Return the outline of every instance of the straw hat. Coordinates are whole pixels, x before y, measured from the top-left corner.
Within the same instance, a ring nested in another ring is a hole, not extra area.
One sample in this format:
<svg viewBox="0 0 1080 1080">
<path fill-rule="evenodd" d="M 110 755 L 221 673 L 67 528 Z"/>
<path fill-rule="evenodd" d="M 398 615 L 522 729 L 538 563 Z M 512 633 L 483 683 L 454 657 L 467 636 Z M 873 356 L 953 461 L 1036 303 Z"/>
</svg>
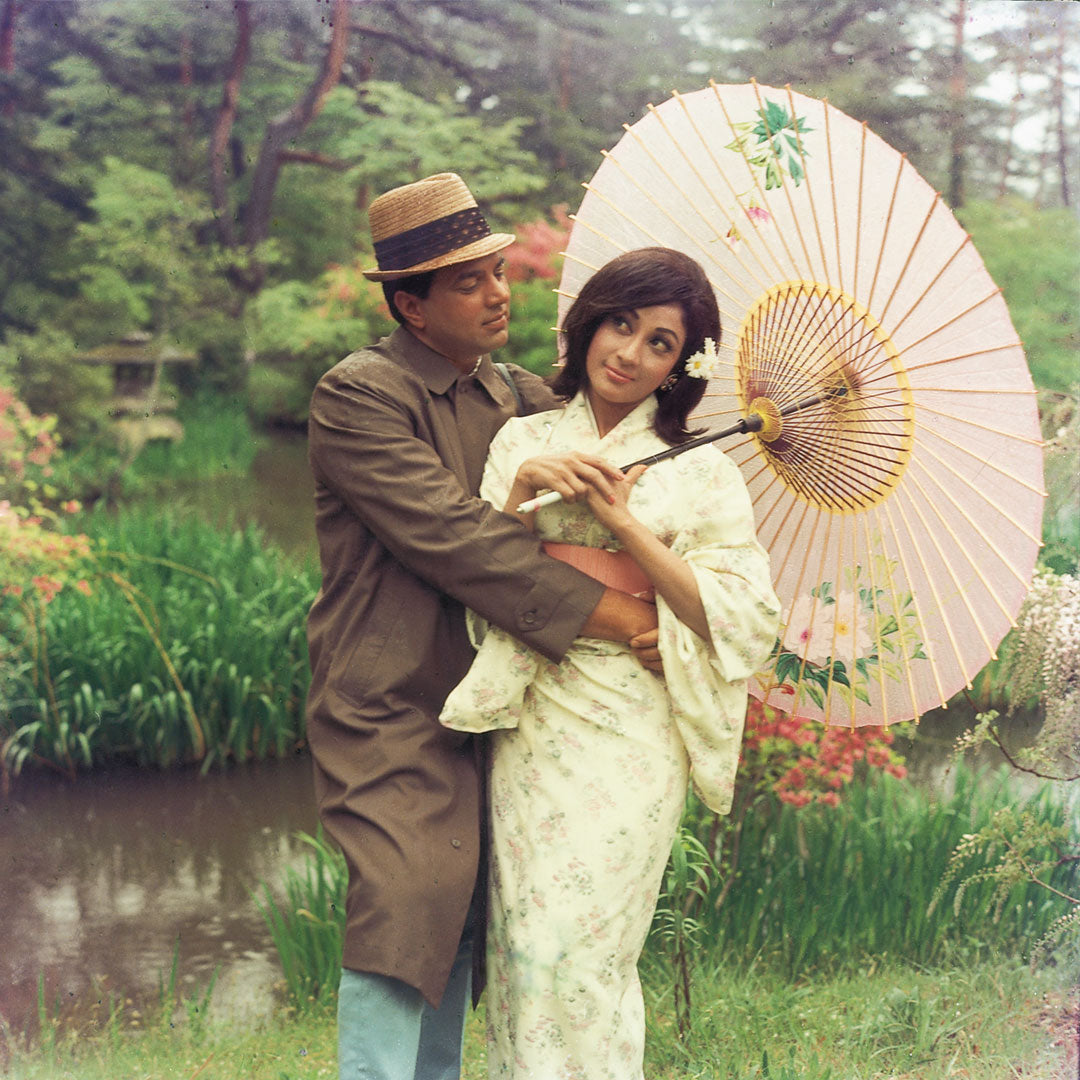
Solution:
<svg viewBox="0 0 1080 1080">
<path fill-rule="evenodd" d="M 492 234 L 469 189 L 457 174 L 441 173 L 389 191 L 374 200 L 369 209 L 369 220 L 378 266 L 363 272 L 366 279 L 384 281 L 459 263 L 494 253 L 514 242 L 513 234 Z"/>
</svg>

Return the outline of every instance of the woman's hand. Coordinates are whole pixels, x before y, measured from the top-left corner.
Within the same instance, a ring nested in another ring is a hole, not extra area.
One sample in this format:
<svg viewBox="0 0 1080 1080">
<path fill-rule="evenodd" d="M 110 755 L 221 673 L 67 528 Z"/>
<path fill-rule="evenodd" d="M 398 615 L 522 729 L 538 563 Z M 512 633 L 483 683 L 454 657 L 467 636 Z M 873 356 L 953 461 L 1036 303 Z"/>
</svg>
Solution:
<svg viewBox="0 0 1080 1080">
<path fill-rule="evenodd" d="M 624 475 L 620 471 L 618 480 L 611 487 L 611 498 L 594 486 L 586 494 L 589 506 L 597 520 L 617 536 L 624 530 L 636 522 L 628 507 L 629 492 L 648 468 L 644 465 L 636 465 Z"/>
<path fill-rule="evenodd" d="M 623 471 L 595 456 L 574 452 L 563 454 L 543 455 L 525 460 L 519 467 L 505 506 L 506 512 L 515 513 L 518 505 L 533 498 L 541 491 L 556 490 L 567 503 L 594 496 L 609 505 L 617 503 L 616 489 L 624 483 Z"/>
</svg>

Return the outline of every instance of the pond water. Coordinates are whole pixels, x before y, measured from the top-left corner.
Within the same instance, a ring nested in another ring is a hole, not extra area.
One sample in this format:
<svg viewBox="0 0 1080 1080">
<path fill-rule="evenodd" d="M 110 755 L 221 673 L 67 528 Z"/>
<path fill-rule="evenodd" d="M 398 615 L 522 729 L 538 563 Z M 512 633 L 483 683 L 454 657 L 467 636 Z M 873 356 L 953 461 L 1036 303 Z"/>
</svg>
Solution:
<svg viewBox="0 0 1080 1080">
<path fill-rule="evenodd" d="M 184 486 L 162 499 L 160 505 L 224 526 L 254 524 L 260 527 L 271 541 L 290 555 L 301 558 L 317 556 L 314 528 L 314 486 L 307 460 L 307 439 L 302 432 L 276 430 L 264 438 L 248 475 L 226 475 L 201 484 Z"/>
<path fill-rule="evenodd" d="M 178 955 L 178 990 L 190 998 L 218 974 L 210 1009 L 236 1017 L 268 1013 L 274 1004 L 274 983 L 281 976 L 270 935 L 251 894 L 265 880 L 277 894 L 288 867 L 303 867 L 305 846 L 294 838 L 298 830 L 315 833 L 316 819 L 309 758 L 299 757 L 200 776 L 194 771 L 109 770 L 70 782 L 49 774 L 29 773 L 16 778 L 0 806 L 0 965 L 0 1023 L 17 1032 L 36 1027 L 37 980 L 43 976 L 48 1002 L 58 1002 L 61 1015 L 85 1019 L 107 1017 L 109 993 L 141 1003 L 157 1001 L 159 984 L 168 982 L 175 949 Z"/>
</svg>

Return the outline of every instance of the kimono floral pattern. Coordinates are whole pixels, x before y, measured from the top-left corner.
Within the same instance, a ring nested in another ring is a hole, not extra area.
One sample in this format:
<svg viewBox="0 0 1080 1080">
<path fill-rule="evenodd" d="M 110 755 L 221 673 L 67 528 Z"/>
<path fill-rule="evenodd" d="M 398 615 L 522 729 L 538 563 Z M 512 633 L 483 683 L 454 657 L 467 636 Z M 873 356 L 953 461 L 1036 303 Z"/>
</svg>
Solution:
<svg viewBox="0 0 1080 1080">
<path fill-rule="evenodd" d="M 690 779 L 707 805 L 724 813 L 730 806 L 746 707 L 746 681 L 767 660 L 776 639 L 780 608 L 772 589 L 767 555 L 756 541 L 751 505 L 738 469 L 715 447 L 705 446 L 655 465 L 638 481 L 630 496 L 631 511 L 693 567 L 712 633 L 706 642 L 678 621 L 659 595 L 657 599 L 664 678 L 645 670 L 622 644 L 582 638 L 557 665 L 472 616 L 469 624 L 480 649 L 469 674 L 448 699 L 441 721 L 456 730 L 493 731 L 491 790 L 492 851 L 488 968 L 488 1056 L 491 1077 L 579 1080 L 641 1080 L 645 1015 L 636 966 L 649 927 Z M 493 443 L 481 494 L 502 507 L 520 462 L 533 455 L 579 449 L 621 465 L 664 448 L 651 429 L 656 403 L 651 397 L 601 439 L 586 400 L 579 395 L 563 411 L 510 420 Z M 615 549 L 618 542 L 582 505 L 559 503 L 536 512 L 537 533 L 545 540 Z"/>
</svg>

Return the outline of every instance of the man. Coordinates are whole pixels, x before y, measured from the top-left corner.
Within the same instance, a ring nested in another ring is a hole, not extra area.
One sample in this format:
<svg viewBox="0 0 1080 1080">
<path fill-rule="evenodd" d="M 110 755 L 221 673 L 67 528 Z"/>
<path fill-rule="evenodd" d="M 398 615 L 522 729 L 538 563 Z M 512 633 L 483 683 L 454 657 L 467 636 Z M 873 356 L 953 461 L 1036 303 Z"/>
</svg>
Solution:
<svg viewBox="0 0 1080 1080">
<path fill-rule="evenodd" d="M 311 400 L 309 453 L 316 486 L 316 523 L 323 577 L 308 623 L 312 679 L 306 718 L 322 822 L 345 853 L 349 869 L 347 924 L 338 1012 L 341 1075 L 352 1080 L 455 1080 L 459 1076 L 463 1023 L 470 987 L 472 927 L 466 924 L 481 862 L 482 774 L 475 745 L 436 722 L 441 706 L 472 660 L 462 610 L 470 607 L 555 661 L 578 634 L 627 641 L 656 627 L 655 610 L 542 554 L 537 541 L 517 521 L 476 498 L 490 439 L 516 410 L 515 395 L 486 355 L 508 339 L 509 294 L 500 253 L 515 238 L 491 233 L 465 183 L 454 174 L 440 174 L 391 191 L 372 202 L 369 214 L 378 267 L 364 274 L 381 283 L 399 328 L 376 345 L 352 354 L 322 377 Z M 525 413 L 551 408 L 557 403 L 540 379 L 516 367 L 513 378 Z"/>
</svg>

